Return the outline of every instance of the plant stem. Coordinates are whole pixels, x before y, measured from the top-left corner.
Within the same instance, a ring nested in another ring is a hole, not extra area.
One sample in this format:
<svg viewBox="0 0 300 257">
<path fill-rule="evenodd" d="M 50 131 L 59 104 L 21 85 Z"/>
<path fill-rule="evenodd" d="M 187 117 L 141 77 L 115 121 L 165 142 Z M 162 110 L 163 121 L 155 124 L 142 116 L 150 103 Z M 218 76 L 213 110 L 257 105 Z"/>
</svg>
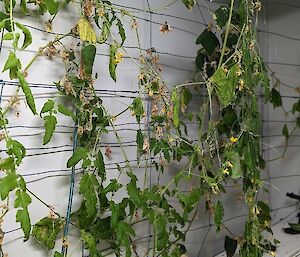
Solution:
<svg viewBox="0 0 300 257">
<path fill-rule="evenodd" d="M 229 17 L 227 24 L 223 46 L 220 59 L 218 67 L 218 69 L 221 67 L 225 53 L 226 48 L 227 46 L 227 42 L 230 29 L 232 16 L 233 12 L 234 4 L 234 0 L 231 0 L 230 10 Z"/>
</svg>

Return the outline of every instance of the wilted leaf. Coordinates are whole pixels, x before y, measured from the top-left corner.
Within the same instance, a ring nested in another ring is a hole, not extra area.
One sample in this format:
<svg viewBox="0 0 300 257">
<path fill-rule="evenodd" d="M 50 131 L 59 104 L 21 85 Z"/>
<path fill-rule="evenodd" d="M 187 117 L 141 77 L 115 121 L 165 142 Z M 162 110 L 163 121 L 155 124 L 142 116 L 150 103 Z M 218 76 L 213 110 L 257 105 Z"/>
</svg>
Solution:
<svg viewBox="0 0 300 257">
<path fill-rule="evenodd" d="M 84 17 L 81 17 L 78 23 L 78 30 L 79 36 L 82 41 L 85 41 L 94 44 L 97 42 L 96 37 L 96 33 L 90 22 Z"/>
<path fill-rule="evenodd" d="M 33 237 L 37 240 L 45 247 L 49 250 L 53 249 L 55 245 L 55 243 L 58 233 L 62 230 L 64 222 L 63 219 L 59 218 L 55 218 L 45 217 L 39 221 L 33 226 L 32 233 Z"/>
</svg>

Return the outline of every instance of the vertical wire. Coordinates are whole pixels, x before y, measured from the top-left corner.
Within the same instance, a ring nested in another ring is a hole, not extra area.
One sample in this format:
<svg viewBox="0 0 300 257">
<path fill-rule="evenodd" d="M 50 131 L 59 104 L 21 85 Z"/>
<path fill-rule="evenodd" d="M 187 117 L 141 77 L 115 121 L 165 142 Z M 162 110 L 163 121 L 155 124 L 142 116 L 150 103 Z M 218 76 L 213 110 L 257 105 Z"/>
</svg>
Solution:
<svg viewBox="0 0 300 257">
<path fill-rule="evenodd" d="M 67 256 L 68 244 L 67 246 L 66 242 L 69 232 L 70 219 L 71 215 L 73 199 L 74 194 L 75 182 L 75 166 L 72 166 L 71 180 L 70 183 L 69 195 L 67 211 L 66 218 L 66 222 L 64 228 L 63 239 L 63 243 L 62 247 L 61 252 L 63 255 L 63 256 Z M 76 149 L 77 145 L 77 126 L 75 126 L 73 134 L 74 138 L 73 145 L 73 154 Z"/>
<path fill-rule="evenodd" d="M 211 221 L 211 216 L 210 218 L 211 213 L 209 211 L 209 227 L 207 231 L 201 244 L 200 248 L 198 252 L 197 257 L 200 257 L 201 255 L 201 253 L 202 251 L 208 236 L 212 226 Z"/>
</svg>

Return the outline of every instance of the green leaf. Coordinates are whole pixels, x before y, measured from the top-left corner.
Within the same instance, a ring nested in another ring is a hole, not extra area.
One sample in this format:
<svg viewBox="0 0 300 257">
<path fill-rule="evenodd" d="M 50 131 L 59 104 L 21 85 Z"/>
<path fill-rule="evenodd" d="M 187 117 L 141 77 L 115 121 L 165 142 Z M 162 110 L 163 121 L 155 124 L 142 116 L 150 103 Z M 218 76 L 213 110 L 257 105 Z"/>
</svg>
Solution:
<svg viewBox="0 0 300 257">
<path fill-rule="evenodd" d="M 181 105 L 185 107 L 188 106 L 188 105 L 192 99 L 192 94 L 190 90 L 188 88 L 184 87 L 181 93 Z"/>
<path fill-rule="evenodd" d="M 122 41 L 120 45 L 122 46 L 124 43 L 126 39 L 126 34 L 122 23 L 120 19 L 117 19 L 117 25 L 119 32 L 120 38 L 121 36 Z"/>
<path fill-rule="evenodd" d="M 224 210 L 223 205 L 221 201 L 217 201 L 216 205 L 215 206 L 215 217 L 214 219 L 217 232 L 219 232 L 221 228 L 223 216 L 224 214 Z"/>
<path fill-rule="evenodd" d="M 117 228 L 119 220 L 119 206 L 117 205 L 113 202 L 110 205 L 111 214 L 110 225 L 111 229 L 115 230 Z"/>
<path fill-rule="evenodd" d="M 214 83 L 216 92 L 218 96 L 218 98 L 222 108 L 224 108 L 228 106 L 234 100 L 235 96 L 235 90 L 238 82 L 238 78 L 236 74 L 239 68 L 237 64 L 233 66 L 232 66 L 228 72 L 227 76 L 222 67 L 216 70 L 216 71 L 211 78 L 211 81 Z"/>
<path fill-rule="evenodd" d="M 227 236 L 225 238 L 225 242 L 224 246 L 226 253 L 227 257 L 231 257 L 234 256 L 235 253 L 237 248 L 237 240 L 231 238 Z"/>
<path fill-rule="evenodd" d="M 224 152 L 224 155 L 229 162 L 234 166 L 232 167 L 231 168 L 231 178 L 235 180 L 236 180 L 242 177 L 241 163 L 241 159 L 239 153 L 232 150 L 231 150 Z"/>
<path fill-rule="evenodd" d="M 11 32 L 6 33 L 3 37 L 3 40 L 13 40 L 14 38 L 14 34 Z"/>
<path fill-rule="evenodd" d="M 14 159 L 11 157 L 7 157 L 9 158 L 1 159 L 0 162 L 0 169 L 3 170 L 10 170 L 14 169 Z"/>
<path fill-rule="evenodd" d="M 287 124 L 285 124 L 282 131 L 282 133 L 285 137 L 287 141 L 288 140 L 290 136 L 289 133 L 288 129 Z"/>
<path fill-rule="evenodd" d="M 212 55 L 219 46 L 220 46 L 219 41 L 215 34 L 207 29 L 205 29 L 196 40 L 196 44 L 201 44 L 206 51 L 209 55 Z"/>
<path fill-rule="evenodd" d="M 64 257 L 63 254 L 56 251 L 55 250 L 54 257 Z"/>
<path fill-rule="evenodd" d="M 32 94 L 31 90 L 26 80 L 25 79 L 24 75 L 19 71 L 16 72 L 18 79 L 19 77 L 19 82 L 23 92 L 24 92 L 26 100 L 27 103 L 33 114 L 35 115 L 37 114 L 36 109 L 34 98 Z"/>
<path fill-rule="evenodd" d="M 204 49 L 200 49 L 197 54 L 196 61 L 196 66 L 198 70 L 202 70 L 204 66 L 205 63 L 206 53 Z"/>
<path fill-rule="evenodd" d="M 99 150 L 96 158 L 95 165 L 98 171 L 98 175 L 103 179 L 101 180 L 105 180 L 106 176 L 105 166 L 103 156 L 101 151 Z"/>
<path fill-rule="evenodd" d="M 108 185 L 104 188 L 102 193 L 105 194 L 109 193 L 110 192 L 115 192 L 119 190 L 121 187 L 122 189 L 122 185 L 118 183 L 116 179 L 112 179 Z"/>
<path fill-rule="evenodd" d="M 45 247 L 49 250 L 53 249 L 54 248 L 58 233 L 62 230 L 64 222 L 64 220 L 60 218 L 55 218 L 45 217 L 36 223 L 33 227 L 32 232 L 32 236 L 38 241 Z"/>
<path fill-rule="evenodd" d="M 126 250 L 126 257 L 131 256 L 131 245 L 130 236 L 134 236 L 135 234 L 135 233 L 131 226 L 123 221 L 120 221 L 116 229 L 116 235 L 117 239 L 120 243 L 120 244 L 125 246 Z"/>
<path fill-rule="evenodd" d="M 101 34 L 98 40 L 96 41 L 100 44 L 101 44 L 106 42 L 110 34 L 110 31 L 111 23 L 105 20 L 102 24 L 102 27 Z"/>
<path fill-rule="evenodd" d="M 300 232 L 300 225 L 298 222 L 297 224 L 293 223 L 288 223 L 292 229 L 294 229 L 296 231 Z"/>
<path fill-rule="evenodd" d="M 134 113 L 134 114 L 136 117 L 137 122 L 140 123 L 141 119 L 144 115 L 144 106 L 141 98 L 140 97 L 136 97 L 133 101 L 132 105 L 132 109 Z"/>
<path fill-rule="evenodd" d="M 97 210 L 97 198 L 95 190 L 95 185 L 96 187 L 98 183 L 94 174 L 89 174 L 87 173 L 83 175 L 80 181 L 80 185 L 79 192 L 82 194 L 85 201 L 85 204 L 88 216 L 86 217 L 92 217 L 96 214 Z"/>
<path fill-rule="evenodd" d="M 69 168 L 76 165 L 78 162 L 86 158 L 87 158 L 89 151 L 85 148 L 80 147 L 75 150 L 73 154 L 69 159 L 67 163 L 67 168 Z"/>
<path fill-rule="evenodd" d="M 58 112 L 60 112 L 60 113 L 70 117 L 71 117 L 75 122 L 76 118 L 73 112 L 71 111 L 63 105 L 62 104 L 58 104 Z"/>
<path fill-rule="evenodd" d="M 141 129 L 138 129 L 137 132 L 136 136 L 137 150 L 137 158 L 139 162 L 140 157 L 143 153 L 143 146 L 144 140 L 144 136 Z"/>
<path fill-rule="evenodd" d="M 16 208 L 20 208 L 25 209 L 31 202 L 31 198 L 26 192 L 26 191 L 19 189 L 16 192 L 16 196 L 14 204 L 15 209 Z"/>
<path fill-rule="evenodd" d="M 180 113 L 179 99 L 178 98 L 177 91 L 175 90 L 172 91 L 172 95 L 171 98 L 172 96 L 173 108 L 173 123 L 176 129 L 177 128 L 178 128 L 180 121 L 179 113 Z"/>
<path fill-rule="evenodd" d="M 2 200 L 6 199 L 9 193 L 10 192 L 14 190 L 18 187 L 17 177 L 16 173 L 12 172 L 6 172 L 6 176 L 0 180 L 0 186 L 1 198 Z"/>
<path fill-rule="evenodd" d="M 50 14 L 53 15 L 57 13 L 59 7 L 59 3 L 54 0 L 44 0 L 44 2 Z"/>
<path fill-rule="evenodd" d="M 52 137 L 56 127 L 57 121 L 56 117 L 52 115 L 48 115 L 50 116 L 45 116 L 44 118 L 45 124 L 44 122 L 45 129 L 45 133 L 43 139 L 43 145 L 45 145 L 50 141 Z"/>
<path fill-rule="evenodd" d="M 9 17 L 10 16 L 5 13 L 0 11 L 0 22 L 1 22 L 6 19 L 9 18 Z"/>
<path fill-rule="evenodd" d="M 189 9 L 191 9 L 196 3 L 196 1 L 194 0 L 181 0 L 184 5 Z"/>
<path fill-rule="evenodd" d="M 8 151 L 6 152 L 10 155 L 13 155 L 15 157 L 15 161 L 16 165 L 20 165 L 20 164 L 25 156 L 26 154 L 26 150 L 24 146 L 19 142 L 17 140 L 13 140 L 10 138 L 7 142 L 6 146 L 7 146 Z"/>
<path fill-rule="evenodd" d="M 229 13 L 230 11 L 228 7 L 224 6 L 220 6 L 215 12 L 216 22 L 219 27 L 222 28 L 227 24 L 229 17 Z"/>
<path fill-rule="evenodd" d="M 167 223 L 166 216 L 161 214 L 159 214 L 156 219 L 155 228 L 156 226 L 157 238 L 157 249 L 158 251 L 162 251 L 167 245 L 169 240 L 169 235 L 167 231 Z M 155 238 L 154 240 L 156 240 Z"/>
<path fill-rule="evenodd" d="M 40 113 L 40 115 L 47 112 L 51 111 L 54 107 L 54 101 L 50 99 L 48 99 L 48 101 L 44 104 Z"/>
<path fill-rule="evenodd" d="M 3 72 L 9 69 L 10 70 L 12 69 L 16 71 L 16 70 L 21 69 L 21 65 L 20 60 L 16 57 L 15 53 L 11 52 L 10 52 L 9 56 L 6 62 L 2 71 Z M 13 79 L 13 77 L 9 77 L 12 79 Z"/>
<path fill-rule="evenodd" d="M 22 51 L 23 50 L 27 48 L 32 42 L 32 36 L 30 32 L 26 27 L 19 23 L 15 23 L 15 24 L 22 32 L 24 36 L 24 38 L 23 43 L 21 48 L 17 48 Z"/>
<path fill-rule="evenodd" d="M 131 174 L 130 173 L 131 179 L 131 180 L 129 184 L 127 184 L 127 191 L 129 196 L 132 201 L 136 206 L 141 207 L 143 205 L 144 201 L 143 197 L 142 197 L 140 189 L 137 188 L 136 183 L 137 179 L 135 175 Z"/>
<path fill-rule="evenodd" d="M 83 66 L 84 74 L 86 77 L 90 78 L 92 74 L 94 61 L 95 59 L 96 51 L 96 47 L 93 45 L 88 45 L 84 47 L 81 52 L 82 62 Z"/>
<path fill-rule="evenodd" d="M 274 87 L 271 91 L 271 97 L 270 101 L 273 105 L 274 108 L 282 106 L 282 100 L 281 95 Z"/>
<path fill-rule="evenodd" d="M 118 48 L 116 45 L 112 44 L 111 46 L 110 44 L 109 61 L 109 70 L 111 78 L 116 82 L 116 69 L 117 65 L 116 60 L 116 55 Z"/>
<path fill-rule="evenodd" d="M 293 115 L 295 112 L 300 112 L 300 99 L 298 102 L 294 103 L 292 110 Z"/>
<path fill-rule="evenodd" d="M 31 224 L 29 214 L 27 207 L 24 209 L 18 210 L 16 214 L 16 221 L 21 223 L 21 227 L 24 233 L 24 241 L 27 241 L 29 239 L 31 228 Z"/>
<path fill-rule="evenodd" d="M 99 257 L 99 254 L 97 248 L 97 243 L 92 233 L 87 232 L 83 230 L 81 230 L 81 237 L 83 241 L 89 250 L 89 256 L 92 257 Z"/>
<path fill-rule="evenodd" d="M 28 13 L 26 3 L 27 5 L 27 0 L 22 0 L 20 2 L 20 6 L 22 11 L 26 16 Z"/>
</svg>

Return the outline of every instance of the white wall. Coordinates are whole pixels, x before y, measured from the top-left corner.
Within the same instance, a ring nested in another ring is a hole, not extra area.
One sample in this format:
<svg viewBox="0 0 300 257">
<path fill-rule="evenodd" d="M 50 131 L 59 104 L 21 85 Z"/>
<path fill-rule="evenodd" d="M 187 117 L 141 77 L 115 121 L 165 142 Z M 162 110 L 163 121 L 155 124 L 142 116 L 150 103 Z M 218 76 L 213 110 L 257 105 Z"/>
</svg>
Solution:
<svg viewBox="0 0 300 257">
<path fill-rule="evenodd" d="M 28 110 L 23 110 L 25 101 L 21 100 L 21 118 L 16 118 L 12 112 L 10 126 L 23 125 L 31 128 L 11 128 L 10 132 L 27 147 L 29 155 L 39 153 L 50 153 L 26 157 L 19 170 L 28 183 L 28 188 L 37 194 L 41 199 L 54 206 L 56 211 L 65 214 L 68 198 L 70 170 L 66 170 L 65 163 L 71 154 L 72 148 L 71 136 L 73 124 L 67 119 L 60 117 L 59 124 L 69 126 L 65 127 L 59 126 L 55 135 L 49 146 L 58 148 L 48 149 L 39 149 L 42 145 L 43 128 L 41 118 L 33 117 Z M 205 27 L 199 23 L 208 23 L 211 18 L 205 8 L 194 8 L 190 13 L 179 1 L 166 9 L 157 12 L 167 15 L 152 15 L 154 24 L 138 19 L 141 38 L 142 49 L 153 47 L 160 53 L 160 60 L 163 65 L 163 77 L 170 86 L 183 82 L 192 78 L 194 73 L 194 57 L 198 49 L 195 43 L 196 38 Z M 105 104 L 111 113 L 118 113 L 127 105 L 131 103 L 133 94 L 119 92 L 123 90 L 137 90 L 138 66 L 130 59 L 125 59 L 118 67 L 118 83 L 113 83 L 108 74 L 108 49 L 104 46 L 97 48 L 98 53 L 103 55 L 99 56 L 95 68 L 99 75 L 96 87 L 103 98 Z M 199 214 L 188 235 L 186 245 L 191 257 L 201 256 L 209 257 L 223 250 L 224 234 L 216 235 L 214 227 L 209 226 L 210 222 L 202 202 Z M 265 46 L 267 50 L 266 58 L 271 61 L 299 63 L 299 55 L 290 50 L 300 53 L 297 41 L 289 41 L 270 35 L 261 35 L 262 41 L 268 40 Z M 237 200 L 240 190 L 232 184 L 227 186 L 228 194 L 224 196 L 226 225 L 235 233 L 241 233 L 243 229 L 243 221 L 246 210 L 245 205 Z M 297 21 L 297 13 L 294 8 L 285 8 L 287 14 L 283 14 L 275 10 L 284 10 L 274 5 L 267 5 L 267 22 L 269 30 L 300 37 L 300 32 L 292 26 L 286 26 Z M 4 251 L 11 256 L 51 256 L 32 239 L 26 243 L 22 243 L 22 232 L 18 230 L 5 235 Z M 57 61 L 41 57 L 32 67 L 29 73 L 28 81 L 32 83 L 50 84 L 59 79 L 63 74 L 63 66 Z M 298 191 L 299 177 L 290 177 L 278 179 L 273 178 L 269 181 L 281 191 L 271 187 L 272 208 L 276 208 L 293 203 L 284 197 L 286 191 Z M 272 176 L 280 176 L 284 174 L 297 174 L 297 166 L 299 162 L 297 155 L 297 148 L 291 147 L 288 151 L 289 157 L 270 164 L 266 174 Z M 35 43 L 24 52 L 20 54 L 23 63 L 27 63 L 39 46 L 44 45 L 53 36 L 31 29 Z M 281 79 L 285 82 L 297 85 L 299 67 L 274 66 L 270 66 L 282 73 L 290 75 L 279 74 Z M 39 107 L 50 97 L 58 97 L 55 88 L 32 87 L 34 93 L 37 97 L 37 103 Z M 48 214 L 48 209 L 34 198 L 30 207 L 32 223 Z M 106 158 L 106 162 L 111 169 L 108 177 L 113 178 L 117 174 L 114 163 L 120 162 L 124 160 L 119 147 L 112 147 L 113 153 L 111 159 Z M 55 32 L 65 32 L 70 29 L 66 19 L 75 16 L 71 10 L 65 10 L 63 19 L 59 18 L 53 26 Z M 77 236 L 79 232 L 72 228 L 70 235 L 74 237 L 71 241 L 69 253 L 73 256 L 81 256 L 81 246 Z M 123 130 L 119 132 L 125 142 L 135 141 L 135 132 L 129 128 L 136 129 L 136 124 L 128 126 L 118 126 Z M 264 135 L 280 134 L 281 123 L 264 122 Z M 9 231 L 20 226 L 15 223 L 14 211 L 12 206 L 10 213 L 6 218 L 4 225 L 4 231 Z M 15 88 L 10 85 L 5 85 L 2 98 L 2 106 L 6 105 L 7 100 Z M 107 136 L 103 136 L 102 143 L 104 148 L 109 142 L 111 146 L 116 146 L 116 139 L 111 131 Z M 144 9 L 148 8 L 146 1 L 131 0 L 127 6 Z M 22 22 L 43 29 L 42 19 L 29 19 L 22 19 Z M 170 1 L 164 0 L 150 0 L 151 9 L 159 9 Z M 171 33 L 161 34 L 158 25 L 167 21 L 173 29 Z M 273 113 L 270 108 L 265 107 L 265 120 L 279 119 L 279 113 Z M 265 142 L 269 145 L 282 145 L 282 138 L 276 137 L 266 137 Z M 116 123 L 121 124 L 134 121 L 129 112 L 119 117 Z M 128 33 L 126 46 L 138 46 L 133 33 Z M 136 153 L 133 147 L 127 146 L 126 151 L 130 160 L 136 160 Z M 9 50 L 5 43 L 1 54 L 0 65 L 2 67 Z M 274 213 L 275 220 L 291 210 L 287 209 L 282 209 Z M 136 15 L 147 20 L 151 19 L 150 13 L 140 12 Z M 127 49 L 133 57 L 140 57 L 137 49 Z M 77 192 L 74 201 L 74 211 L 78 205 L 80 198 Z M 215 9 L 216 4 L 205 1 L 199 1 L 203 5 L 208 5 Z M 271 158 L 277 155 L 275 151 L 268 151 L 266 157 Z M 145 235 L 145 231 L 140 227 L 137 237 Z M 108 96 L 102 89 L 116 90 Z M 176 166 L 170 166 L 170 172 L 176 172 Z M 294 93 L 283 88 L 288 95 Z M 60 239 L 57 243 L 58 250 L 61 246 Z M 296 145 L 296 136 L 291 142 Z M 204 14 L 204 22 L 199 10 Z M 169 16 L 177 16 L 183 19 L 175 18 Z M 0 77 L 7 81 L 8 77 Z M 69 150 L 66 152 L 58 152 L 62 150 Z M 205 243 L 199 252 L 205 238 Z"/>
</svg>

